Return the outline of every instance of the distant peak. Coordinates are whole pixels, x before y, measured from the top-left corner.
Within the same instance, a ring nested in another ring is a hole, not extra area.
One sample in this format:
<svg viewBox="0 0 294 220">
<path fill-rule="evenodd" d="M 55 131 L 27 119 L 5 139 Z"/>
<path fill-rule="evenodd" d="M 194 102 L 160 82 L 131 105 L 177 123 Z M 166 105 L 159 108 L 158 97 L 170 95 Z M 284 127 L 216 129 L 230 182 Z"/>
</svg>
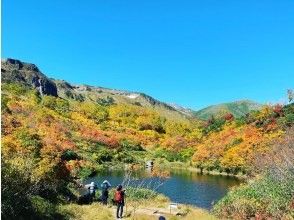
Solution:
<svg viewBox="0 0 294 220">
<path fill-rule="evenodd" d="M 8 66 L 8 68 L 20 70 L 22 69 L 30 71 L 40 72 L 38 67 L 35 64 L 23 62 L 17 59 L 11 58 L 2 59 L 1 60 L 2 65 Z"/>
</svg>

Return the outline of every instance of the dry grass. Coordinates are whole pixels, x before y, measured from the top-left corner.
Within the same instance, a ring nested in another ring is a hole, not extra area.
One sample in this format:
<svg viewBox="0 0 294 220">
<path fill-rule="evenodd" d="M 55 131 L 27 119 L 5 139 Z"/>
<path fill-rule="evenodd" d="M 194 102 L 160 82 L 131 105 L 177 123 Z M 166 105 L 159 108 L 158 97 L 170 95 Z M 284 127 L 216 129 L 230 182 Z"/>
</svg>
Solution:
<svg viewBox="0 0 294 220">
<path fill-rule="evenodd" d="M 189 206 L 183 205 L 182 205 L 178 208 L 182 209 L 185 214 L 184 216 L 176 216 L 165 214 L 164 215 L 165 218 L 169 220 L 196 220 L 194 219 L 201 220 L 217 220 L 217 218 L 213 216 L 206 211 L 201 209 Z M 133 219 L 131 215 L 129 218 L 126 219 L 143 220 L 158 220 L 158 219 L 160 215 L 153 215 L 155 216 L 145 215 L 140 213 L 136 213 Z"/>
<path fill-rule="evenodd" d="M 106 206 L 96 203 L 91 204 L 93 205 L 78 205 L 74 204 L 66 205 L 60 207 L 60 212 L 66 215 L 71 220 L 103 220 L 114 219 L 115 210 L 115 206 Z M 140 203 L 140 205 L 135 204 L 136 208 L 135 215 L 134 210 L 133 201 L 127 201 L 127 206 L 124 207 L 125 216 L 124 219 L 129 220 L 158 220 L 160 215 L 150 215 L 142 213 L 139 209 L 143 208 L 147 209 L 160 208 L 167 208 L 170 202 L 168 198 L 162 195 L 158 195 L 155 199 L 146 200 Z M 179 206 L 180 211 L 186 215 L 182 216 L 176 216 L 165 214 L 163 215 L 169 220 L 216 220 L 216 218 L 203 209 L 197 208 L 190 206 L 184 205 Z"/>
<path fill-rule="evenodd" d="M 216 220 L 216 218 L 208 213 L 208 212 L 202 209 L 193 207 L 194 206 L 183 205 L 179 205 L 179 208 L 183 214 L 184 213 L 186 214 L 183 216 L 179 216 L 165 215 L 166 218 L 170 220 L 193 220 L 197 219 L 202 220 Z M 170 200 L 166 197 L 163 195 L 158 195 L 155 199 L 151 200 L 148 200 L 141 204 L 139 208 L 146 208 L 150 207 L 161 208 L 166 208 L 170 205 Z M 159 216 L 154 216 L 138 214 L 135 214 L 135 219 L 139 220 L 143 219 L 150 220 L 156 219 L 157 220 Z"/>
<path fill-rule="evenodd" d="M 106 207 L 108 206 L 103 206 L 102 204 L 94 203 L 91 205 L 80 205 L 74 204 L 64 205 L 59 208 L 61 213 L 67 216 L 67 219 L 72 220 L 112 220 L 114 219 L 113 214 L 111 208 Z"/>
<path fill-rule="evenodd" d="M 175 219 L 174 220 L 178 219 L 185 220 L 196 220 L 194 219 L 201 220 L 216 220 L 217 218 L 213 216 L 206 211 L 202 209 L 188 206 L 185 207 L 188 209 L 188 212 L 186 216 L 182 217 L 173 217 L 169 219 L 171 220 Z"/>
</svg>

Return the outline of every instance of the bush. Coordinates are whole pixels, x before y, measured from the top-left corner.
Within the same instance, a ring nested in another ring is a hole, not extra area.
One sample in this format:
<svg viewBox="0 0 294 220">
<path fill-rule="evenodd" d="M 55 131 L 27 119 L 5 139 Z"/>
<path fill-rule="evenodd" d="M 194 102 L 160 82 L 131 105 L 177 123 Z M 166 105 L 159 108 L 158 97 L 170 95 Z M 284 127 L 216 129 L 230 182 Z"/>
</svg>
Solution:
<svg viewBox="0 0 294 220">
<path fill-rule="evenodd" d="M 142 188 L 128 187 L 126 192 L 128 197 L 129 198 L 133 200 L 141 200 L 154 199 L 158 194 L 158 193 L 152 190 L 144 188 Z"/>
<path fill-rule="evenodd" d="M 154 157 L 157 158 L 165 158 L 167 161 L 172 162 L 177 161 L 181 161 L 181 157 L 179 153 L 171 151 L 170 151 L 163 149 L 157 149 L 154 154 Z"/>
<path fill-rule="evenodd" d="M 135 157 L 131 154 L 127 152 L 123 151 L 125 152 L 120 152 L 116 155 L 116 159 L 121 162 L 129 164 L 133 163 L 137 162 L 136 161 Z"/>
<path fill-rule="evenodd" d="M 35 217 L 33 218 L 48 219 L 54 219 L 54 216 L 56 212 L 56 208 L 54 204 L 51 203 L 43 198 L 39 196 L 32 196 L 30 200 L 34 211 L 35 213 Z"/>
<path fill-rule="evenodd" d="M 51 96 L 44 96 L 42 101 L 43 105 L 44 106 L 59 113 L 63 115 L 66 115 L 69 111 L 69 102 L 66 100 L 59 98 L 58 98 Z"/>
<path fill-rule="evenodd" d="M 61 156 L 61 159 L 64 160 L 68 161 L 72 160 L 76 160 L 80 158 L 79 157 L 77 153 L 71 150 L 67 150 L 63 152 Z"/>
<path fill-rule="evenodd" d="M 9 99 L 7 95 L 3 94 L 2 93 L 1 102 L 1 106 L 2 112 L 9 112 L 9 109 L 7 105 L 9 101 Z"/>
<path fill-rule="evenodd" d="M 102 106 L 107 106 L 112 105 L 116 102 L 115 101 L 112 97 L 108 96 L 105 98 L 99 98 L 97 99 L 97 103 Z"/>
<path fill-rule="evenodd" d="M 255 165 L 256 170 L 262 169 L 262 172 L 253 181 L 234 189 L 230 192 L 223 199 L 218 202 L 214 208 L 214 213 L 220 217 L 227 218 L 236 218 L 236 216 L 240 219 L 247 219 L 254 217 L 261 219 L 282 219 L 287 215 L 291 215 L 290 210 L 292 206 L 292 214 L 293 216 L 294 182 L 294 166 L 293 168 L 294 150 L 293 145 L 294 129 L 292 128 L 286 132 L 285 137 L 274 145 L 272 152 L 269 152 L 267 156 L 258 157 L 257 165 Z"/>
<path fill-rule="evenodd" d="M 195 150 L 194 149 L 190 147 L 191 148 L 186 148 L 181 150 L 179 154 L 180 154 L 180 161 L 185 162 L 189 161 L 189 159 L 190 161 L 192 157 L 195 152 Z"/>
<path fill-rule="evenodd" d="M 113 157 L 113 152 L 110 150 L 106 148 L 103 148 L 100 150 L 96 153 L 95 152 L 96 157 L 97 158 L 95 158 L 97 162 L 101 164 L 101 163 L 108 162 L 112 161 Z"/>
<path fill-rule="evenodd" d="M 23 85 L 14 83 L 4 83 L 2 86 L 2 91 L 8 91 L 14 95 L 19 96 L 25 95 L 29 89 L 29 88 Z"/>
<path fill-rule="evenodd" d="M 232 218 L 237 216 L 241 219 L 248 219 L 256 215 L 260 215 L 266 217 L 272 217 L 280 219 L 287 213 L 288 206 L 289 207 L 294 194 L 294 186 L 293 188 L 294 177 L 292 173 L 286 180 L 280 181 L 269 175 L 265 176 L 250 183 L 236 188 L 230 192 L 221 200 L 217 203 L 213 210 L 216 215 L 223 218 Z"/>
<path fill-rule="evenodd" d="M 33 210 L 29 199 L 31 186 L 30 176 L 27 172 L 22 172 L 20 168 L 12 165 L 8 163 L 2 158 L 1 171 L 1 217 L 4 219 L 20 219 L 26 216 L 31 215 L 32 210 Z M 25 167 L 29 169 L 29 166 Z"/>
<path fill-rule="evenodd" d="M 126 198 L 131 200 L 134 201 L 138 201 L 143 200 L 154 199 L 157 195 L 158 197 L 158 193 L 150 189 L 137 187 L 132 187 L 130 186 L 126 188 Z M 115 188 L 110 193 L 110 195 L 114 195 Z"/>
<path fill-rule="evenodd" d="M 94 174 L 92 173 L 96 173 L 95 172 L 94 168 L 90 167 L 82 167 L 79 172 L 78 175 L 81 179 L 85 179 Z"/>
<path fill-rule="evenodd" d="M 223 126 L 225 123 L 226 122 L 225 119 L 221 118 L 217 118 L 211 117 L 208 121 L 208 123 L 204 129 L 203 130 L 204 134 L 207 134 L 211 132 L 220 131 L 222 130 Z"/>
<path fill-rule="evenodd" d="M 143 147 L 140 144 L 136 143 L 132 143 L 132 142 L 127 140 L 123 140 L 122 142 L 121 140 L 120 146 L 124 149 L 122 150 L 133 151 L 145 151 Z"/>
</svg>

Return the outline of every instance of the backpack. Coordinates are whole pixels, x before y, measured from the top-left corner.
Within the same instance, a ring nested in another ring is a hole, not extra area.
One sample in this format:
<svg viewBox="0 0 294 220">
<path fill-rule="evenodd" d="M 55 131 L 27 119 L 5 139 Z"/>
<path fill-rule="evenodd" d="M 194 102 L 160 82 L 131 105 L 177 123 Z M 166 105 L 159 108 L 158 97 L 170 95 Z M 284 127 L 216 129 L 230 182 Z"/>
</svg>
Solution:
<svg viewBox="0 0 294 220">
<path fill-rule="evenodd" d="M 115 193 L 114 198 L 115 202 L 122 202 L 122 196 L 121 191 L 115 191 Z"/>
</svg>

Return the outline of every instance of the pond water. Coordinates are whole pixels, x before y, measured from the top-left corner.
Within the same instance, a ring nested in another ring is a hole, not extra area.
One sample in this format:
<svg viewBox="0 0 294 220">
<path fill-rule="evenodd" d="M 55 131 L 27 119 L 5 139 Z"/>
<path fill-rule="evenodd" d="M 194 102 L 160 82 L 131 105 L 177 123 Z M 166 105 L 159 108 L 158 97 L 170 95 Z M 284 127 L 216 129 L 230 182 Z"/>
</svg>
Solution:
<svg viewBox="0 0 294 220">
<path fill-rule="evenodd" d="M 201 208 L 210 209 L 212 206 L 212 204 L 222 198 L 228 191 L 232 187 L 240 184 L 240 180 L 234 177 L 224 176 L 220 176 L 206 175 L 198 173 L 193 171 L 185 170 L 171 170 L 170 176 L 156 191 L 165 195 L 169 197 L 172 202 L 194 205 Z M 89 183 L 93 181 L 97 184 L 100 185 L 104 179 L 109 181 L 112 185 L 114 187 L 121 183 L 124 178 L 124 171 L 108 171 L 100 174 L 94 177 L 88 179 L 85 183 Z M 140 180 L 139 181 L 143 179 L 147 182 L 152 179 L 147 171 L 138 171 L 133 175 Z"/>
</svg>

